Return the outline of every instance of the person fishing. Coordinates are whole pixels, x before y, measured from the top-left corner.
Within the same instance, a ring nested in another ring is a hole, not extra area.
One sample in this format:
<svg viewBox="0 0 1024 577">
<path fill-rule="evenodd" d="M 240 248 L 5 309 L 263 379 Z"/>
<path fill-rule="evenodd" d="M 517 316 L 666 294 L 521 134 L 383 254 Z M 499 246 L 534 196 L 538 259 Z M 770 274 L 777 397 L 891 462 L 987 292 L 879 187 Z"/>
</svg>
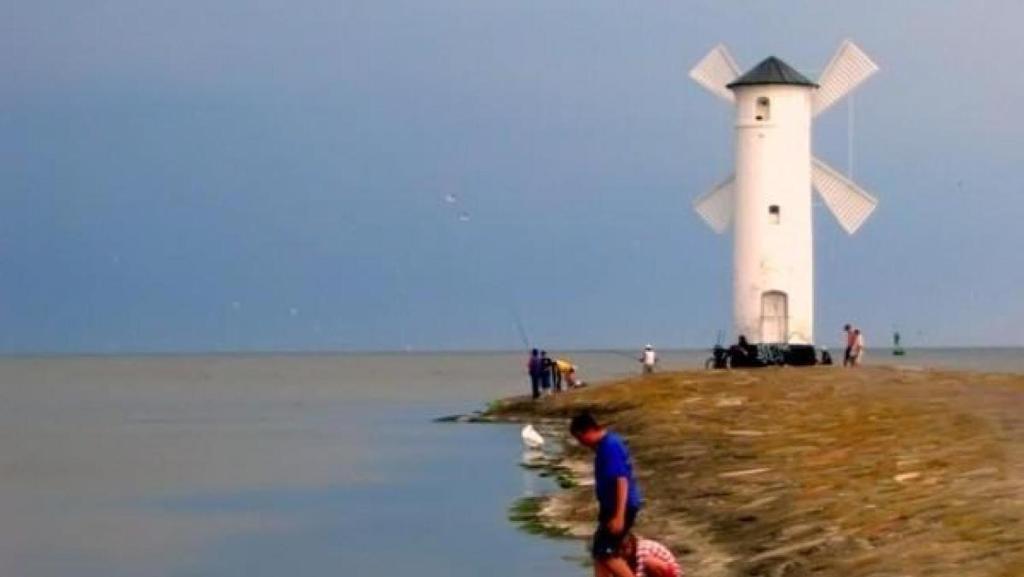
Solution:
<svg viewBox="0 0 1024 577">
<path fill-rule="evenodd" d="M 594 451 L 594 479 L 595 495 L 598 502 L 597 528 L 593 536 L 591 551 L 595 577 L 635 577 L 621 551 L 622 544 L 629 533 L 642 506 L 641 492 L 635 480 L 629 450 L 620 436 L 600 425 L 590 413 L 582 412 L 573 417 L 570 424 L 570 433 L 578 442 Z"/>
<path fill-rule="evenodd" d="M 641 356 L 638 360 L 642 363 L 642 370 L 643 374 L 651 374 L 654 372 L 657 361 L 657 355 L 651 344 L 647 344 L 641 354 Z"/>
<path fill-rule="evenodd" d="M 535 400 L 540 397 L 540 389 L 542 382 L 542 371 L 540 354 L 537 348 L 533 348 L 527 363 L 527 370 L 531 382 L 532 398 Z"/>
<path fill-rule="evenodd" d="M 545 395 L 551 392 L 552 385 L 553 369 L 554 363 L 547 355 L 546 351 L 541 351 L 540 355 L 541 375 L 541 387 Z"/>
</svg>

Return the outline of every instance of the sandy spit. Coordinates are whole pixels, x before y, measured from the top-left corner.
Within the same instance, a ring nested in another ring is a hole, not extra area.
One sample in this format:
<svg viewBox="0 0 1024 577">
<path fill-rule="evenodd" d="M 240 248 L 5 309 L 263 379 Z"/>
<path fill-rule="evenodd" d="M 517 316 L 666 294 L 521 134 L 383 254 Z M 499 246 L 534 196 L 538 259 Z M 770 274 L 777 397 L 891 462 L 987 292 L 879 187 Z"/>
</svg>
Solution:
<svg viewBox="0 0 1024 577">
<path fill-rule="evenodd" d="M 589 454 L 564 438 L 565 419 L 580 410 L 591 410 L 628 440 L 636 462 L 637 474 L 648 502 L 636 529 L 671 546 L 691 577 L 788 577 L 811 576 L 862 577 L 1018 577 L 1024 574 L 1024 375 L 876 368 L 851 369 L 825 368 L 774 368 L 746 371 L 667 373 L 594 386 L 534 402 L 523 397 L 494 402 L 484 418 L 537 422 L 545 435 L 562 442 L 552 465 L 581 484 L 552 496 L 540 510 L 541 520 L 582 537 L 590 534 L 594 512 L 592 488 L 587 485 Z"/>
</svg>

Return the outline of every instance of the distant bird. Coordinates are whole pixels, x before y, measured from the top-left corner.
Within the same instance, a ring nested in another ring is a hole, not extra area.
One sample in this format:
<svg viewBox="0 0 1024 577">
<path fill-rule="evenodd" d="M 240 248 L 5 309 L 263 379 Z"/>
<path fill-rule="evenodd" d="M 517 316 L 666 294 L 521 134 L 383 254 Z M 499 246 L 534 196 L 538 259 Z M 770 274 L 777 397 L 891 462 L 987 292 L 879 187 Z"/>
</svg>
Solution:
<svg viewBox="0 0 1024 577">
<path fill-rule="evenodd" d="M 521 433 L 522 440 L 525 446 L 532 449 L 539 449 L 543 447 L 544 443 L 544 439 L 531 424 L 528 424 L 522 428 Z"/>
<path fill-rule="evenodd" d="M 470 220 L 470 215 L 466 212 L 463 212 L 459 213 L 458 218 L 459 222 L 469 222 Z"/>
<path fill-rule="evenodd" d="M 444 195 L 444 199 L 445 203 L 450 204 L 455 204 L 458 200 L 458 198 L 453 194 L 448 194 Z"/>
</svg>

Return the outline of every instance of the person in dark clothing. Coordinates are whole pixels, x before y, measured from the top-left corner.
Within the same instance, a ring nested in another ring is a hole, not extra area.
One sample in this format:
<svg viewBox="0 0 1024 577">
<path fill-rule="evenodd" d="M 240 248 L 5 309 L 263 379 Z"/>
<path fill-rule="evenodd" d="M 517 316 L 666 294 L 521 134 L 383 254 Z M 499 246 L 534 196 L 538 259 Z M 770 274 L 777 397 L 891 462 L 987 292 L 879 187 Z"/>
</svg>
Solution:
<svg viewBox="0 0 1024 577">
<path fill-rule="evenodd" d="M 751 354 L 751 346 L 744 335 L 739 335 L 737 344 L 731 346 L 729 350 L 731 367 L 748 367 L 753 365 L 754 355 Z"/>
<path fill-rule="evenodd" d="M 540 394 L 540 389 L 542 382 L 542 371 L 541 358 L 538 349 L 532 349 L 530 357 L 527 364 L 528 373 L 530 378 L 533 399 L 539 398 Z"/>
<path fill-rule="evenodd" d="M 844 354 L 843 367 L 850 366 L 853 364 L 853 359 L 852 355 L 853 349 L 856 339 L 855 331 L 850 324 L 844 325 L 843 330 L 846 336 L 846 345 Z"/>
<path fill-rule="evenodd" d="M 570 432 L 576 440 L 594 451 L 595 494 L 598 501 L 598 525 L 593 538 L 591 553 L 594 561 L 594 577 L 633 577 L 633 573 L 621 552 L 622 545 L 629 532 L 642 505 L 641 493 L 635 480 L 629 451 L 621 437 L 599 425 L 591 414 L 585 412 L 575 416 L 570 423 Z"/>
<path fill-rule="evenodd" d="M 552 386 L 552 377 L 554 370 L 554 363 L 547 355 L 546 351 L 541 351 L 540 355 L 541 371 L 541 386 L 544 392 L 546 393 L 550 391 Z"/>
</svg>

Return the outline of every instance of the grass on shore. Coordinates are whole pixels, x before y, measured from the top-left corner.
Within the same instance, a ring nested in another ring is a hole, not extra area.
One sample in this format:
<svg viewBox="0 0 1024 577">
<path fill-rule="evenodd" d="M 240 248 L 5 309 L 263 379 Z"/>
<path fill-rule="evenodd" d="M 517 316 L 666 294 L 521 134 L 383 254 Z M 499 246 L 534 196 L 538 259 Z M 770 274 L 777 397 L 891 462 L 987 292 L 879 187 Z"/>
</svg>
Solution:
<svg viewBox="0 0 1024 577">
<path fill-rule="evenodd" d="M 670 545 L 682 559 L 692 577 L 739 575 L 774 577 L 811 575 L 857 577 L 1024 575 L 1024 492 L 1021 485 L 1024 426 L 1015 414 L 1024 410 L 1024 376 L 867 368 L 862 370 L 773 368 L 750 371 L 667 373 L 578 390 L 538 402 L 515 398 L 492 404 L 486 414 L 496 418 L 559 418 L 585 409 L 593 412 L 628 439 L 647 504 L 637 529 Z M 592 514 L 592 489 L 567 482 L 560 514 L 566 523 L 586 523 Z M 536 519 L 540 505 L 536 500 L 518 512 Z M 569 456 L 579 456 L 580 449 L 569 449 Z"/>
</svg>

